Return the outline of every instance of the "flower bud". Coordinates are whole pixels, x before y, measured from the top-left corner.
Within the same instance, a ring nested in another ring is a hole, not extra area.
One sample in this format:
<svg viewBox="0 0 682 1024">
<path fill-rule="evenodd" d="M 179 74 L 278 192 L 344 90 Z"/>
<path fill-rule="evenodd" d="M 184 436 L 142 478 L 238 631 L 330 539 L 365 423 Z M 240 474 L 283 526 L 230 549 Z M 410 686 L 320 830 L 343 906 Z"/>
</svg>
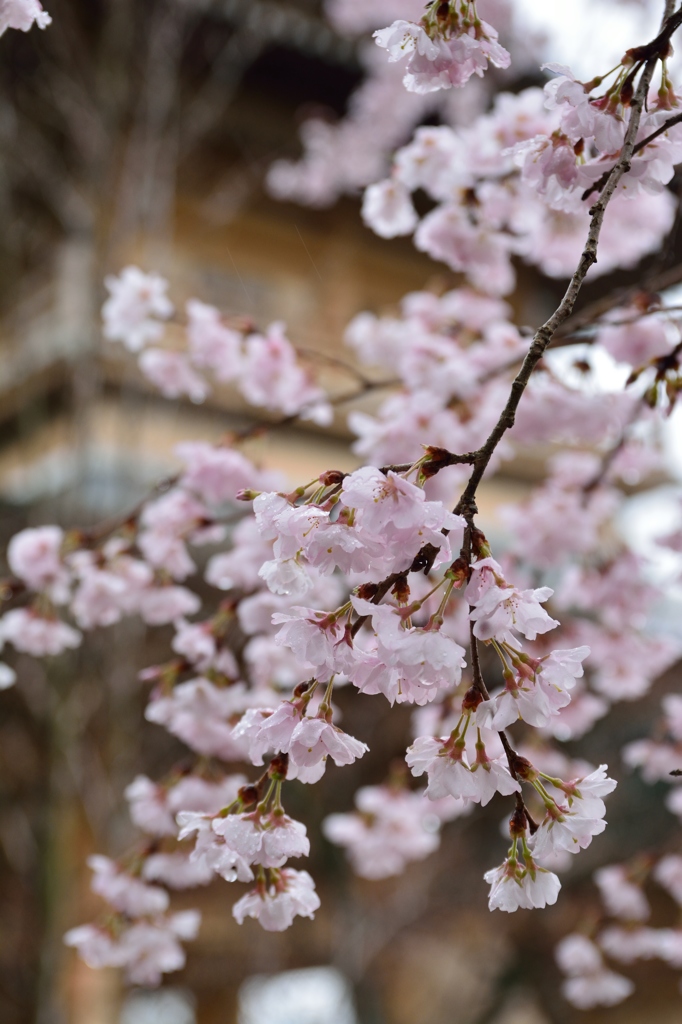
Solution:
<svg viewBox="0 0 682 1024">
<path fill-rule="evenodd" d="M 258 802 L 259 798 L 259 793 L 257 787 L 253 785 L 245 785 L 238 790 L 238 796 L 244 806 L 249 806 Z"/>
<path fill-rule="evenodd" d="M 491 549 L 483 532 L 474 526 L 471 530 L 471 540 L 473 553 L 479 558 L 484 558 L 491 557 L 492 553 Z"/>
<path fill-rule="evenodd" d="M 513 773 L 521 779 L 525 781 L 534 782 L 538 777 L 538 773 L 530 761 L 520 755 L 513 753 L 510 760 L 510 767 Z"/>
<path fill-rule="evenodd" d="M 344 473 L 338 470 L 328 470 L 319 475 L 318 479 L 324 486 L 330 486 L 342 483 L 347 474 Z"/>
<path fill-rule="evenodd" d="M 286 777 L 288 766 L 289 757 L 288 753 L 281 752 L 273 757 L 270 763 L 267 773 L 269 778 L 279 781 L 283 781 Z"/>
<path fill-rule="evenodd" d="M 519 838 L 525 835 L 526 831 L 526 821 L 525 810 L 523 806 L 520 806 L 515 808 L 515 809 L 509 820 L 509 830 L 511 838 Z"/>
<path fill-rule="evenodd" d="M 474 711 L 483 702 L 483 697 L 478 688 L 474 686 L 471 686 L 464 695 L 462 702 L 462 712 L 464 713 Z"/>
</svg>

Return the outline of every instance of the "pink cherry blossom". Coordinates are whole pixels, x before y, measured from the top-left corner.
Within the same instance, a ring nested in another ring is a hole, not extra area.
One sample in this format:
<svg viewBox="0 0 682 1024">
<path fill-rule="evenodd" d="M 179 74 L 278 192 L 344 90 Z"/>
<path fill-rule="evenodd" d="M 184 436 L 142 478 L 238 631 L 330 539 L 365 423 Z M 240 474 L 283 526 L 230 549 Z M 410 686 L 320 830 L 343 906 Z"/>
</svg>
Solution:
<svg viewBox="0 0 682 1024">
<path fill-rule="evenodd" d="M 383 693 L 391 703 L 411 702 L 423 704 L 452 689 L 459 683 L 464 662 L 464 649 L 443 631 L 431 629 L 404 628 L 400 611 L 388 605 L 377 605 L 353 596 L 352 601 L 357 613 L 371 617 L 374 634 L 368 650 L 359 649 L 351 659 L 346 659 L 343 666 L 353 683 L 365 693 Z"/>
<path fill-rule="evenodd" d="M 143 869 L 143 877 L 150 882 L 158 882 L 170 888 L 179 890 L 193 888 L 200 885 L 206 885 L 214 879 L 214 871 L 204 861 L 193 861 L 183 853 L 179 852 L 169 853 L 153 853 L 145 859 Z"/>
<path fill-rule="evenodd" d="M 321 682 L 326 682 L 330 676 L 339 671 L 343 671 L 348 659 L 345 655 L 344 648 L 348 649 L 345 639 L 345 629 L 343 624 L 325 612 L 299 607 L 294 607 L 291 614 L 277 613 L 272 616 L 273 624 L 282 626 L 276 636 L 276 642 L 291 649 L 298 658 L 312 666 L 315 674 Z"/>
<path fill-rule="evenodd" d="M 364 193 L 362 208 L 362 216 L 364 221 L 375 233 L 384 238 L 391 238 L 412 233 L 418 224 L 418 217 L 411 200 L 410 191 L 399 181 L 388 179 L 369 186 Z"/>
<path fill-rule="evenodd" d="M 549 854 L 563 850 L 575 854 L 590 845 L 593 837 L 604 831 L 606 823 L 603 819 L 603 813 L 592 816 L 585 816 L 579 813 L 569 811 L 567 807 L 559 805 L 546 815 L 533 838 L 533 854 L 541 861 Z"/>
<path fill-rule="evenodd" d="M 219 875 L 228 882 L 238 881 L 247 882 L 253 880 L 253 874 L 247 860 L 229 845 L 224 840 L 212 827 L 215 818 L 211 815 L 189 811 L 181 811 L 177 817 L 179 828 L 178 839 L 183 840 L 194 837 L 195 845 L 189 857 L 190 862 Z"/>
<path fill-rule="evenodd" d="M 653 876 L 658 883 L 669 892 L 678 904 L 682 905 L 682 856 L 670 854 L 662 858 L 655 867 L 653 871 Z"/>
<path fill-rule="evenodd" d="M 577 934 L 571 934 L 562 939 L 555 951 L 555 956 L 560 969 L 569 976 L 562 986 L 562 992 L 567 1000 L 580 1009 L 587 1009 L 597 1006 L 611 1006 L 620 1002 L 633 992 L 634 986 L 631 981 L 604 968 L 600 950 L 587 937 Z"/>
<path fill-rule="evenodd" d="M 407 70 L 403 81 L 408 91 L 423 93 L 463 86 L 474 73 L 481 77 L 488 66 L 488 61 L 501 68 L 508 67 L 511 59 L 509 53 L 497 42 L 497 32 L 485 22 L 479 21 L 473 24 L 467 20 L 462 21 L 458 22 L 453 34 L 442 38 L 435 29 L 431 36 L 419 25 L 399 19 L 390 26 L 374 33 L 377 44 L 388 51 L 390 61 L 400 60 L 408 54 Z"/>
<path fill-rule="evenodd" d="M 215 814 L 235 799 L 240 786 L 246 784 L 245 776 L 238 775 L 225 776 L 220 782 L 210 782 L 195 776 L 185 776 L 171 784 L 160 786 L 145 776 L 139 774 L 125 790 L 125 796 L 129 802 L 131 819 L 143 831 L 160 836 L 177 834 L 176 815 L 181 811 L 192 811 Z"/>
<path fill-rule="evenodd" d="M 498 759 L 490 760 L 482 750 L 482 758 L 470 765 L 463 755 L 463 751 L 445 738 L 438 739 L 421 735 L 407 751 L 406 761 L 414 776 L 420 776 L 426 772 L 429 780 L 426 792 L 429 799 L 437 800 L 447 795 L 460 799 L 467 799 L 485 806 L 497 792 L 507 795 L 520 791 L 520 784 L 511 777 L 507 767 Z"/>
<path fill-rule="evenodd" d="M 139 775 L 125 788 L 125 795 L 130 805 L 130 813 L 132 821 L 141 829 L 153 835 L 175 835 L 177 831 L 175 819 L 166 802 L 166 791 L 146 776 Z"/>
<path fill-rule="evenodd" d="M 472 563 L 471 577 L 464 596 L 472 607 L 470 617 L 474 623 L 474 635 L 483 640 L 513 638 L 513 630 L 518 631 L 532 641 L 539 635 L 556 627 L 559 623 L 550 617 L 541 606 L 553 593 L 551 588 L 545 587 L 520 591 L 505 580 L 500 566 L 491 556 Z"/>
<path fill-rule="evenodd" d="M 370 749 L 366 745 L 325 720 L 318 718 L 303 718 L 294 728 L 288 747 L 290 758 L 298 767 L 311 767 L 330 757 L 338 765 L 346 765 L 352 763 Z"/>
<path fill-rule="evenodd" d="M 260 585 L 259 571 L 262 565 L 272 555 L 272 545 L 262 538 L 257 523 L 251 518 L 245 518 L 234 528 L 231 537 L 234 546 L 232 551 L 213 555 L 209 560 L 205 575 L 207 582 L 221 590 L 227 590 L 238 588 L 247 591 L 256 590 Z"/>
<path fill-rule="evenodd" d="M 613 865 L 601 868 L 594 875 L 595 882 L 600 891 L 601 898 L 608 912 L 612 916 L 628 921 L 642 921 L 647 919 L 651 912 L 648 902 L 640 886 L 633 883 L 628 877 L 626 869 L 620 865 Z"/>
<path fill-rule="evenodd" d="M 233 907 L 233 916 L 241 925 L 247 917 L 255 918 L 266 931 L 282 931 L 290 927 L 296 915 L 312 918 L 320 905 L 320 900 L 315 891 L 313 879 L 307 872 L 285 869 L 279 872 L 268 888 L 260 887 L 240 899 Z"/>
<path fill-rule="evenodd" d="M 484 879 L 491 887 L 489 897 L 489 907 L 491 911 L 497 909 L 507 912 L 513 912 L 520 908 L 540 908 L 555 904 L 562 884 L 556 874 L 531 862 L 525 867 L 521 867 L 515 859 L 508 859 L 499 867 L 486 872 Z"/>
<path fill-rule="evenodd" d="M 61 549 L 64 539 L 64 532 L 57 526 L 45 526 L 37 528 L 22 530 L 11 538 L 7 551 L 7 557 L 10 569 L 17 576 L 32 590 L 39 592 L 45 591 L 56 603 L 64 603 L 69 597 L 69 573 L 62 560 Z"/>
<path fill-rule="evenodd" d="M 239 760 L 246 752 L 246 743 L 233 735 L 233 728 L 241 714 L 249 707 L 260 704 L 260 698 L 249 692 L 243 683 L 235 683 L 226 687 L 219 687 L 201 676 L 175 686 L 171 694 L 167 695 L 153 693 L 145 713 L 146 719 L 162 725 L 197 752 L 209 756 L 216 756 L 228 760 Z"/>
<path fill-rule="evenodd" d="M 79 632 L 58 618 L 44 616 L 30 608 L 17 608 L 9 611 L 0 620 L 0 636 L 3 641 L 11 643 L 17 650 L 38 657 L 61 654 L 64 650 L 79 647 L 82 638 Z"/>
<path fill-rule="evenodd" d="M 137 922 L 123 932 L 120 939 L 121 954 L 126 971 L 126 977 L 130 983 L 152 987 L 158 985 L 163 974 L 182 969 L 186 961 L 185 953 L 178 940 L 188 941 L 196 938 L 201 920 L 199 912 L 192 910 L 185 910 L 151 922 L 143 921 Z"/>
<path fill-rule="evenodd" d="M 3 662 L 0 662 L 0 691 L 7 689 L 14 685 L 16 681 L 16 674 L 12 668 Z"/>
<path fill-rule="evenodd" d="M 205 380 L 193 368 L 184 353 L 157 348 L 148 348 L 139 356 L 139 366 L 142 372 L 165 397 L 171 399 L 187 396 L 193 403 L 203 403 L 209 392 L 209 388 Z"/>
<path fill-rule="evenodd" d="M 600 949 L 611 958 L 627 964 L 633 963 L 638 959 L 650 959 L 661 954 L 667 936 L 664 929 L 659 930 L 645 927 L 628 927 L 610 926 L 599 933 L 598 940 Z"/>
<path fill-rule="evenodd" d="M 66 945 L 76 948 L 82 958 L 89 967 L 96 969 L 104 967 L 121 967 L 125 962 L 125 957 L 121 948 L 113 935 L 103 928 L 89 924 L 76 927 L 66 932 L 64 936 L 64 941 Z"/>
<path fill-rule="evenodd" d="M 259 720 L 253 715 L 255 728 L 250 737 L 250 753 L 253 763 L 263 764 L 263 754 L 269 750 L 273 752 L 288 752 L 293 732 L 301 721 L 304 710 L 300 702 L 290 701 L 283 701 L 273 712 L 265 712 L 267 717 L 263 717 L 263 711 Z M 237 729 L 244 729 L 244 718 Z"/>
<path fill-rule="evenodd" d="M 409 862 L 423 859 L 439 846 L 440 817 L 435 811 L 435 805 L 426 799 L 423 793 L 392 789 L 384 786 L 365 786 L 356 792 L 355 801 L 359 813 L 333 814 L 326 818 L 323 827 L 326 837 L 332 842 L 346 848 L 354 870 L 359 876 L 375 879 L 387 877 L 401 873 Z M 454 817 L 465 812 L 464 802 L 450 801 Z"/>
<path fill-rule="evenodd" d="M 238 377 L 241 371 L 242 353 L 242 337 L 240 333 L 224 325 L 219 312 L 216 308 L 194 299 L 187 301 L 186 308 L 188 320 L 187 333 L 190 357 L 193 364 L 198 368 L 212 370 L 217 380 L 221 382 L 231 381 Z"/>
<path fill-rule="evenodd" d="M 449 203 L 436 207 L 421 220 L 414 237 L 416 248 L 445 263 L 454 271 L 465 272 L 472 285 L 481 291 L 494 296 L 505 295 L 512 291 L 515 281 L 515 275 L 510 258 L 511 244 L 507 238 L 481 222 L 472 221 L 459 204 Z"/>
<path fill-rule="evenodd" d="M 238 492 L 244 489 L 256 488 L 270 484 L 278 475 L 260 471 L 242 453 L 229 447 L 216 446 L 197 441 L 181 443 L 175 447 L 175 452 L 185 466 L 181 479 L 181 486 L 209 505 L 220 505 L 226 502 L 235 500 Z"/>
<path fill-rule="evenodd" d="M 609 704 L 603 699 L 593 694 L 582 687 L 571 692 L 571 703 L 560 709 L 557 715 L 551 718 L 545 727 L 548 732 L 562 742 L 572 739 L 578 739 L 584 735 L 594 726 L 595 722 L 606 715 L 609 709 Z"/>
<path fill-rule="evenodd" d="M 135 597 L 152 581 L 152 571 L 142 562 L 131 558 L 119 559 L 100 566 L 93 552 L 79 551 L 68 557 L 69 565 L 78 581 L 69 607 L 80 628 L 91 629 L 98 626 L 108 626 L 120 620 L 123 614 L 135 610 Z"/>
<path fill-rule="evenodd" d="M 298 363 L 295 351 L 284 333 L 284 325 L 278 322 L 270 325 L 265 335 L 251 334 L 245 339 L 245 353 L 240 388 L 244 396 L 251 404 L 268 408 L 280 412 L 286 416 L 298 414 L 322 425 L 329 425 L 332 415 L 324 393 Z"/>
<path fill-rule="evenodd" d="M 674 770 L 682 771 L 682 751 L 666 743 L 661 743 L 647 739 L 643 739 L 627 744 L 622 751 L 623 762 L 630 767 L 642 768 L 642 775 L 646 782 L 653 783 L 660 780 L 670 781 L 670 772 Z M 668 799 L 668 807 L 676 813 L 682 813 L 682 790 L 673 790 Z"/>
<path fill-rule="evenodd" d="M 642 317 L 641 310 L 626 307 L 613 312 L 609 318 L 616 323 L 612 325 L 607 322 L 599 329 L 599 344 L 618 361 L 628 363 L 634 367 L 643 366 L 652 359 L 665 355 L 674 345 L 674 336 L 667 321 L 652 316 Z"/>
<path fill-rule="evenodd" d="M 173 313 L 173 306 L 166 294 L 168 282 L 159 276 L 145 274 L 138 267 L 130 266 L 124 269 L 118 277 L 110 276 L 105 279 L 105 284 L 110 294 L 102 309 L 105 337 L 113 341 L 122 341 L 132 352 L 138 352 L 149 343 L 157 341 L 162 337 L 164 331 L 163 322 Z"/>
<path fill-rule="evenodd" d="M 168 908 L 169 900 L 167 892 L 158 886 L 149 885 L 121 871 L 113 861 L 100 855 L 94 855 L 88 858 L 88 863 L 94 873 L 91 885 L 93 891 L 104 898 L 112 907 L 132 918 L 161 914 Z"/>
<path fill-rule="evenodd" d="M 200 914 L 193 910 L 186 910 L 172 915 L 156 917 L 153 921 L 138 921 L 122 927 L 115 935 L 104 929 L 93 925 L 85 925 L 70 930 L 64 937 L 65 943 L 78 949 L 85 962 L 95 968 L 107 966 L 126 968 L 126 978 L 132 983 L 154 987 L 160 983 L 162 974 L 181 969 L 185 963 L 185 954 L 177 939 L 187 941 L 195 938 L 200 924 Z"/>
<path fill-rule="evenodd" d="M 197 612 L 201 604 L 200 599 L 191 591 L 184 587 L 167 584 L 168 585 L 151 586 L 142 591 L 139 596 L 139 612 L 143 620 L 149 625 L 164 625 L 182 617 Z"/>
<path fill-rule="evenodd" d="M 247 814 L 233 814 L 213 819 L 213 831 L 222 838 L 226 846 L 250 864 L 261 864 L 266 867 L 275 868 L 281 867 L 290 857 L 308 856 L 310 849 L 310 844 L 303 824 L 292 819 L 282 812 L 275 811 L 264 816 L 258 812 Z"/>
<path fill-rule="evenodd" d="M 0 0 L 0 36 L 9 28 L 26 32 L 35 24 L 42 30 L 52 23 L 52 19 L 48 13 L 44 11 L 39 0 Z"/>
</svg>

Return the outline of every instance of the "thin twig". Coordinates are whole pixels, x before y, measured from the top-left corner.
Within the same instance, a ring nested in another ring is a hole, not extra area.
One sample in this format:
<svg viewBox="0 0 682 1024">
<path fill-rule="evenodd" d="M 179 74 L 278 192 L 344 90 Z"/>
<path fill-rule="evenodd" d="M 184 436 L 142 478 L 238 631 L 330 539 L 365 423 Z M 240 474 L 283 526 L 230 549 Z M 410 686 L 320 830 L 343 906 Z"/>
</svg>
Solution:
<svg viewBox="0 0 682 1024">
<path fill-rule="evenodd" d="M 648 136 L 636 144 L 633 150 L 633 156 L 658 137 L 666 132 L 671 127 L 682 122 L 682 112 L 673 116 L 668 119 Z"/>
</svg>

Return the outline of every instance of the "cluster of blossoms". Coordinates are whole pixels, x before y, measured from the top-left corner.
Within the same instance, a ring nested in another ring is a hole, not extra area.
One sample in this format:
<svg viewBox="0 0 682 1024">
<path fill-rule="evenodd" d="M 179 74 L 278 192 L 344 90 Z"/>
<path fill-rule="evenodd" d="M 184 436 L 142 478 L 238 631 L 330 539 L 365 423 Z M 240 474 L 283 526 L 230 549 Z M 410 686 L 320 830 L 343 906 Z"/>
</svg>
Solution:
<svg viewBox="0 0 682 1024">
<path fill-rule="evenodd" d="M 368 746 L 336 725 L 333 688 L 344 685 L 417 707 L 406 765 L 427 787 L 411 791 L 404 778 L 357 792 L 357 812 L 332 814 L 323 825 L 326 838 L 346 848 L 356 873 L 373 879 L 394 875 L 439 846 L 441 826 L 500 795 L 518 802 L 511 820 L 512 846 L 504 863 L 487 872 L 490 910 L 539 907 L 555 903 L 561 884 L 555 871 L 604 829 L 604 797 L 616 786 L 602 767 L 553 765 L 510 749 L 504 730 L 518 723 L 560 738 L 584 732 L 607 707 L 584 688 L 583 662 L 611 629 L 614 646 L 638 627 L 648 680 L 669 663 L 678 650 L 669 642 L 646 640 L 641 605 L 622 584 L 641 568 L 624 546 L 604 548 L 604 530 L 623 498 L 618 485 L 643 466 L 637 440 L 622 442 L 596 484 L 603 458 L 583 452 L 556 456 L 546 482 L 528 503 L 505 512 L 513 537 L 505 567 L 494 559 L 484 536 L 441 500 L 470 470 L 444 447 L 414 444 L 436 420 L 427 418 L 392 436 L 388 423 L 374 458 L 411 458 L 407 465 L 364 467 L 348 474 L 332 470 L 293 490 L 249 462 L 235 446 L 186 443 L 177 450 L 183 468 L 162 494 L 150 497 L 133 518 L 105 535 L 47 527 L 22 531 L 10 543 L 11 593 L 30 602 L 4 613 L 0 633 L 14 648 L 43 656 L 80 643 L 80 631 L 105 626 L 134 611 L 150 624 L 174 623 L 173 660 L 144 670 L 141 678 L 153 684 L 146 715 L 218 766 L 209 780 L 199 767 L 160 784 L 139 776 L 127 790 L 133 821 L 153 838 L 132 861 L 107 869 L 129 893 L 156 892 L 158 905 L 118 922 L 91 925 L 68 934 L 89 962 L 125 966 L 131 979 L 155 984 L 161 972 L 182 965 L 177 940 L 198 927 L 167 913 L 169 890 L 207 884 L 215 876 L 252 886 L 233 906 L 235 919 L 256 918 L 267 931 L 287 928 L 297 916 L 312 917 L 320 903 L 310 875 L 286 863 L 310 852 L 305 826 L 284 813 L 282 791 L 291 779 L 313 785 L 331 764 L 346 766 L 364 755 Z M 402 319 L 359 317 L 348 338 L 366 362 L 399 371 L 418 411 L 426 395 L 442 394 L 442 437 L 462 450 L 479 445 L 494 419 L 509 368 L 527 347 L 502 302 L 464 287 L 439 298 L 424 292 L 406 297 Z M 591 409 L 585 393 L 571 389 L 548 367 L 511 437 L 538 438 L 546 390 L 551 392 L 558 429 L 570 433 Z M 208 558 L 203 579 L 222 594 L 212 615 L 192 620 L 201 604 L 187 581 L 197 572 L 196 545 L 222 543 L 227 534 L 232 546 Z M 490 692 L 465 677 L 470 635 L 499 657 L 501 687 Z M 165 280 L 145 275 L 156 298 L 132 311 L 128 319 L 149 339 L 156 318 L 169 315 Z M 586 427 L 607 447 L 641 406 L 627 398 Z M 510 584 L 509 573 L 551 572 L 571 562 L 557 589 Z M 231 761 L 262 766 L 269 759 L 257 782 L 223 772 Z M 487 393 L 488 412 L 477 426 L 465 407 Z M 544 606 L 549 600 L 574 614 L 562 628 Z M 120 914 L 127 914 L 96 875 L 94 888 Z M 608 649 L 590 676 L 601 694 Z M 622 678 L 608 693 L 610 699 L 635 696 Z M 556 630 L 578 644 L 550 648 L 548 635 Z M 240 666 L 232 650 L 236 635 L 246 639 Z M 630 652 L 622 670 L 645 676 Z M 622 330 L 618 313 L 603 331 Z M 609 562 L 592 561 L 607 550 Z"/>
<path fill-rule="evenodd" d="M 363 206 L 365 220 L 383 237 L 413 233 L 418 247 L 466 276 L 466 284 L 438 296 L 424 291 L 405 296 L 398 316 L 356 316 L 346 338 L 361 362 L 384 370 L 399 383 L 372 414 L 353 411 L 348 420 L 364 465 L 349 474 L 332 469 L 297 487 L 255 466 L 240 452 L 240 437 L 178 446 L 179 472 L 127 518 L 89 531 L 48 526 L 24 530 L 9 543 L 0 639 L 22 652 L 45 657 L 78 646 L 84 632 L 137 613 L 148 626 L 173 625 L 170 659 L 140 673 L 151 686 L 146 717 L 183 741 L 196 757 L 160 782 L 138 775 L 126 789 L 132 820 L 146 836 L 121 862 L 92 857 L 93 889 L 109 906 L 102 922 L 73 929 L 66 937 L 92 966 L 123 966 L 131 982 L 152 985 L 185 962 L 179 940 L 194 938 L 200 922 L 195 912 L 170 913 L 170 891 L 208 884 L 216 877 L 250 886 L 232 907 L 237 922 L 254 917 L 265 930 L 280 931 L 321 906 L 310 874 L 288 865 L 311 852 L 306 827 L 284 811 L 289 783 L 311 784 L 365 756 L 369 745 L 341 728 L 333 693 L 342 686 L 414 708 L 405 770 L 356 792 L 356 810 L 327 816 L 322 830 L 330 841 L 345 848 L 356 874 L 375 879 L 393 876 L 438 848 L 442 826 L 499 797 L 513 803 L 508 856 L 485 874 L 490 910 L 533 909 L 557 902 L 560 872 L 605 829 L 606 798 L 616 787 L 606 768 L 568 760 L 551 743 L 584 735 L 614 701 L 640 698 L 680 653 L 679 643 L 651 632 L 650 613 L 664 593 L 612 525 L 626 501 L 624 490 L 656 466 L 655 423 L 673 405 L 679 386 L 680 327 L 660 300 L 638 295 L 591 323 L 589 354 L 577 349 L 579 384 L 549 356 L 536 371 L 503 441 L 485 451 L 509 394 L 511 375 L 530 347 L 502 298 L 514 285 L 513 257 L 520 256 L 556 277 L 572 272 L 585 238 L 590 200 L 585 195 L 620 158 L 641 60 L 631 52 L 615 70 L 610 89 L 596 96 L 603 79 L 582 85 L 564 68 L 545 88 L 501 95 L 490 112 L 465 128 L 423 127 L 395 156 L 392 177 L 369 186 Z M 276 323 L 264 333 L 197 300 L 187 302 L 182 348 L 159 346 L 179 334 L 165 279 L 130 266 L 107 282 L 104 335 L 139 354 L 140 369 L 164 395 L 202 401 L 214 381 L 235 386 L 249 406 L 329 424 L 333 402 Z M 568 999 L 578 1006 L 610 1005 L 630 994 L 631 982 L 605 967 L 603 955 L 624 962 L 646 955 L 682 965 L 679 931 L 644 927 L 649 915 L 640 872 L 613 865 L 595 876 L 608 912 L 622 923 L 591 939 L 570 935 L 557 950 Z M 672 127 L 649 140 L 677 104 L 664 61 L 660 88 L 640 120 L 638 149 L 623 171 L 600 241 L 599 270 L 632 265 L 657 246 L 674 218 L 674 202 L 666 189 L 681 143 Z M 448 90 L 510 59 L 472 2 L 429 3 L 420 21 L 407 1 L 393 25 L 375 34 L 391 63 L 407 58 L 406 85 L 419 96 Z M 507 553 L 497 560 L 475 520 L 474 500 L 455 499 L 473 469 L 493 470 L 526 444 L 570 445 L 548 462 L 546 477 L 527 499 L 503 511 Z M 665 700 L 667 740 L 639 741 L 625 751 L 654 780 L 682 765 L 682 698 Z M 596 367 L 601 356 L 629 367 L 628 388 L 619 394 L 598 387 Z M 679 856 L 660 859 L 652 876 L 678 900 L 682 894 Z M 420 220 L 410 195 L 421 188 L 436 205 Z M 364 17 L 355 0 L 336 0 L 354 22 Z M 13 669 L 1 665 L 0 689 L 13 684 Z M 202 563 L 195 548 L 225 545 Z M 234 774 L 234 763 L 261 771 Z"/>
<path fill-rule="evenodd" d="M 465 0 L 434 0 L 427 7 L 419 25 L 399 19 L 389 27 L 374 33 L 377 45 L 387 50 L 390 61 L 400 61 L 407 55 L 407 69 L 402 83 L 409 92 L 426 93 L 465 85 L 474 73 L 481 78 L 490 63 L 499 68 L 508 68 L 511 62 L 510 54 L 499 44 L 497 30 L 477 16 L 475 3 Z"/>
<path fill-rule="evenodd" d="M 112 908 L 107 923 L 102 925 L 84 925 L 70 930 L 65 937 L 66 944 L 75 947 L 89 966 L 99 968 L 106 966 L 124 968 L 130 983 L 148 986 L 158 985 L 163 973 L 182 969 L 186 959 L 180 940 L 187 941 L 196 938 L 201 917 L 194 909 L 168 914 L 169 898 L 165 889 L 145 882 L 121 870 L 110 858 L 94 856 L 88 861 L 94 873 L 92 888 Z"/>
<path fill-rule="evenodd" d="M 132 352 L 139 353 L 139 369 L 168 399 L 187 395 L 193 402 L 202 403 L 212 389 L 206 375 L 212 375 L 217 384 L 236 386 L 249 404 L 326 425 L 331 421 L 331 410 L 320 387 L 315 383 L 312 373 L 301 365 L 295 350 L 286 337 L 283 323 L 272 323 L 263 335 L 245 321 L 229 325 L 217 309 L 197 300 L 190 300 L 186 306 L 186 350 L 163 348 L 154 344 L 163 338 L 167 322 L 175 309 L 166 294 L 167 282 L 157 275 L 143 273 L 138 267 L 128 266 L 118 277 L 110 276 L 105 282 L 110 294 L 103 308 L 104 334 L 109 340 L 121 342 Z"/>
<path fill-rule="evenodd" d="M 561 130 L 564 108 L 562 83 L 571 82 L 593 109 L 582 86 L 563 74 L 542 89 L 531 87 L 515 95 L 499 93 L 491 111 L 466 127 L 419 127 L 410 143 L 395 152 L 391 176 L 368 187 L 363 202 L 364 221 L 382 237 L 413 234 L 415 247 L 463 274 L 474 287 L 494 295 L 505 295 L 515 288 L 514 256 L 536 265 L 550 277 L 568 277 L 576 264 L 584 241 L 592 199 L 585 194 L 616 162 L 627 121 L 622 111 L 602 115 L 620 131 L 619 141 L 606 150 L 599 149 L 591 134 L 587 146 L 567 142 L 575 174 L 556 175 L 556 162 L 541 161 Z M 680 153 L 680 125 L 671 127 L 639 151 L 605 217 L 598 264 L 591 270 L 591 275 L 637 264 L 644 255 L 658 248 L 674 217 L 674 202 L 663 186 L 670 180 Z M 640 130 L 642 142 L 669 116 L 669 109 L 658 109 L 659 97 L 654 94 Z M 433 208 L 420 218 L 410 195 L 421 188 L 433 202 Z M 594 126 L 584 125 L 584 132 L 598 130 Z"/>
<path fill-rule="evenodd" d="M 652 915 L 652 909 L 643 888 L 646 882 L 653 880 L 678 906 L 682 905 L 682 858 L 677 854 L 666 854 L 656 861 L 650 857 L 639 858 L 629 865 L 612 865 L 599 869 L 594 876 L 604 908 L 604 921 L 598 922 L 592 917 L 590 923 L 590 938 L 582 934 L 568 935 L 557 947 L 556 958 L 560 968 L 568 976 L 563 986 L 564 995 L 572 1003 L 581 1009 L 618 1004 L 635 990 L 631 980 L 606 968 L 603 961 L 604 955 L 624 968 L 640 960 L 659 959 L 675 970 L 682 970 L 682 929 L 674 927 L 651 927 L 647 923 Z"/>
<path fill-rule="evenodd" d="M 403 82 L 405 65 L 403 60 L 386 60 L 386 51 L 362 40 L 367 33 L 383 29 L 392 22 L 412 23 L 411 33 L 418 33 L 425 6 L 422 0 L 375 0 L 370 4 L 355 0 L 327 0 L 325 5 L 327 16 L 339 33 L 360 40 L 357 53 L 366 76 L 351 97 L 344 117 L 339 122 L 333 119 L 331 112 L 304 120 L 299 132 L 304 155 L 300 160 L 279 159 L 271 166 L 267 178 L 268 188 L 274 196 L 317 207 L 329 206 L 343 193 L 354 193 L 386 175 L 393 153 L 420 123 L 430 119 L 445 124 L 467 123 L 484 111 L 489 99 L 490 76 L 472 75 L 465 90 L 445 88 L 427 92 L 406 92 Z M 493 22 L 505 36 L 505 41 L 514 51 L 514 67 L 521 75 L 528 70 L 528 36 L 521 26 L 513 26 L 514 6 L 509 0 L 478 0 L 477 8 L 488 22 Z M 458 45 L 476 47 L 478 40 L 471 37 Z"/>
</svg>

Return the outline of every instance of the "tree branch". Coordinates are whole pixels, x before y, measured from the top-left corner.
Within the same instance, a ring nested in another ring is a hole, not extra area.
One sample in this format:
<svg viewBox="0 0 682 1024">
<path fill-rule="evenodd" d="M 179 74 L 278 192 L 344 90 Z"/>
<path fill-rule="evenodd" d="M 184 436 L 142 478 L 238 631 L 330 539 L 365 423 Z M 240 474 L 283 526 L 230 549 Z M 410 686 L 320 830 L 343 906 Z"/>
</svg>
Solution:
<svg viewBox="0 0 682 1024">
<path fill-rule="evenodd" d="M 532 374 L 558 329 L 570 316 L 589 269 L 597 260 L 597 247 L 606 209 L 622 177 L 629 169 L 645 101 L 658 58 L 657 54 L 649 59 L 642 73 L 631 107 L 631 114 L 620 158 L 611 170 L 601 195 L 590 211 L 591 219 L 586 243 L 577 268 L 572 277 L 562 301 L 552 315 L 535 333 L 532 344 L 512 385 L 508 401 L 490 435 L 478 453 L 472 474 L 455 510 L 471 521 L 477 510 L 475 499 L 477 490 L 495 450 L 506 432 L 513 427 L 518 406 Z M 682 8 L 674 17 L 675 27 L 682 22 Z"/>
</svg>

